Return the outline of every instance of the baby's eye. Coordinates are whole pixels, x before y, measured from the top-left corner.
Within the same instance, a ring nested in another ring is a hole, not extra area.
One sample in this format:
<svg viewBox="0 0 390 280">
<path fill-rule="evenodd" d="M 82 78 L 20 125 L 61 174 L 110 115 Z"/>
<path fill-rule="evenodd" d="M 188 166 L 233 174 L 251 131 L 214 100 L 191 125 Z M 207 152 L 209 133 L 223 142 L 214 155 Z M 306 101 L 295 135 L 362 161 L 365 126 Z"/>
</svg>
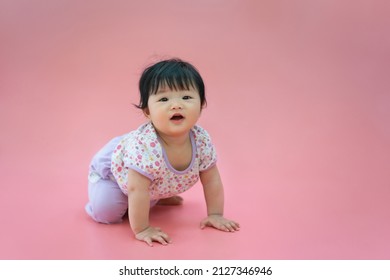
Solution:
<svg viewBox="0 0 390 280">
<path fill-rule="evenodd" d="M 184 96 L 183 99 L 186 100 L 192 99 L 192 97 L 190 96 Z"/>
<path fill-rule="evenodd" d="M 159 98 L 159 102 L 167 102 L 168 100 L 168 98 L 164 97 L 160 99 Z"/>
</svg>

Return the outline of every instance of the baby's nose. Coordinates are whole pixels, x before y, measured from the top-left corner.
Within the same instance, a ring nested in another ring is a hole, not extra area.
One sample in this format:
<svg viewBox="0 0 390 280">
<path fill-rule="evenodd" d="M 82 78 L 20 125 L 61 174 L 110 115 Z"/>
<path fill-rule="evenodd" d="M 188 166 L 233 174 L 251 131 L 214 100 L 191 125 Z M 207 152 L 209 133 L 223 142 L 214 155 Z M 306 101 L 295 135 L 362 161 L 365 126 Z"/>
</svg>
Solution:
<svg viewBox="0 0 390 280">
<path fill-rule="evenodd" d="M 182 109 L 182 104 L 179 100 L 175 99 L 175 101 L 174 99 L 171 105 L 171 108 L 174 109 Z"/>
</svg>

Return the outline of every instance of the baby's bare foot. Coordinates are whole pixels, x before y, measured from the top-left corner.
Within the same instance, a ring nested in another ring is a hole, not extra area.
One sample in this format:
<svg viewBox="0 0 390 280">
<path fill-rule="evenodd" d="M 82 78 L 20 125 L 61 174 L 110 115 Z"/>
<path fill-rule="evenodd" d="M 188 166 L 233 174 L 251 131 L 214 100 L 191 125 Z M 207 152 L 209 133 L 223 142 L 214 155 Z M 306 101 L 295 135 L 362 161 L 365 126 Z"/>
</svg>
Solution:
<svg viewBox="0 0 390 280">
<path fill-rule="evenodd" d="M 157 203 L 157 205 L 181 205 L 183 202 L 183 198 L 179 196 L 175 196 L 167 198 L 163 199 L 160 199 Z"/>
</svg>

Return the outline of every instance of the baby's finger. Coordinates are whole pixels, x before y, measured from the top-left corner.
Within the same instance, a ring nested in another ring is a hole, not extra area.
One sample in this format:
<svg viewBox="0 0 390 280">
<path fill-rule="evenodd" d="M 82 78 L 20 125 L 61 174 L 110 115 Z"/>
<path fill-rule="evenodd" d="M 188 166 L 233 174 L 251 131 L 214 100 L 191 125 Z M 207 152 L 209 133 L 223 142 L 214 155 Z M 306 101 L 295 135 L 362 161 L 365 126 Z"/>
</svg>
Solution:
<svg viewBox="0 0 390 280">
<path fill-rule="evenodd" d="M 168 245 L 168 242 L 161 236 L 157 236 L 154 238 L 153 239 L 163 245 Z"/>
<path fill-rule="evenodd" d="M 153 247 L 153 242 L 151 238 L 149 237 L 145 237 L 144 240 L 150 247 Z"/>
<path fill-rule="evenodd" d="M 161 232 L 160 236 L 161 234 L 161 236 L 166 242 L 171 243 L 171 238 L 168 236 L 169 235 L 164 232 Z"/>
<path fill-rule="evenodd" d="M 240 229 L 240 225 L 236 222 L 232 221 L 232 223 L 231 221 L 232 225 L 235 229 L 235 230 L 239 230 Z"/>
<path fill-rule="evenodd" d="M 230 232 L 234 232 L 235 230 L 234 226 L 229 222 L 229 223 L 224 224 L 224 225 Z"/>
<path fill-rule="evenodd" d="M 238 231 L 240 227 L 239 226 L 236 222 L 232 221 L 231 220 L 228 224 L 229 229 L 231 229 L 231 231 Z"/>
<path fill-rule="evenodd" d="M 217 223 L 214 227 L 222 231 L 228 232 L 230 231 L 228 227 L 224 224 L 220 223 Z"/>
<path fill-rule="evenodd" d="M 200 228 L 203 229 L 207 226 L 208 223 L 206 219 L 204 220 L 202 220 L 200 224 Z"/>
</svg>

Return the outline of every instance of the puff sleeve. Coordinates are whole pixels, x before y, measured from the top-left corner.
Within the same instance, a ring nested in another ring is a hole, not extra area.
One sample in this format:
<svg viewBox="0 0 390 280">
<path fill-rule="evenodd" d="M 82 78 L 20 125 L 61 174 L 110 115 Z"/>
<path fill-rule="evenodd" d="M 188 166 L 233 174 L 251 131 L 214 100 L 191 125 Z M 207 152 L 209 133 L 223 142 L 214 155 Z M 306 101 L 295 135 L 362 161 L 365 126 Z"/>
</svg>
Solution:
<svg viewBox="0 0 390 280">
<path fill-rule="evenodd" d="M 195 133 L 197 149 L 199 153 L 199 171 L 201 172 L 206 170 L 212 167 L 216 164 L 217 160 L 217 155 L 216 150 L 213 144 L 210 136 L 207 131 L 202 128 L 198 126 L 194 129 Z"/>
</svg>

